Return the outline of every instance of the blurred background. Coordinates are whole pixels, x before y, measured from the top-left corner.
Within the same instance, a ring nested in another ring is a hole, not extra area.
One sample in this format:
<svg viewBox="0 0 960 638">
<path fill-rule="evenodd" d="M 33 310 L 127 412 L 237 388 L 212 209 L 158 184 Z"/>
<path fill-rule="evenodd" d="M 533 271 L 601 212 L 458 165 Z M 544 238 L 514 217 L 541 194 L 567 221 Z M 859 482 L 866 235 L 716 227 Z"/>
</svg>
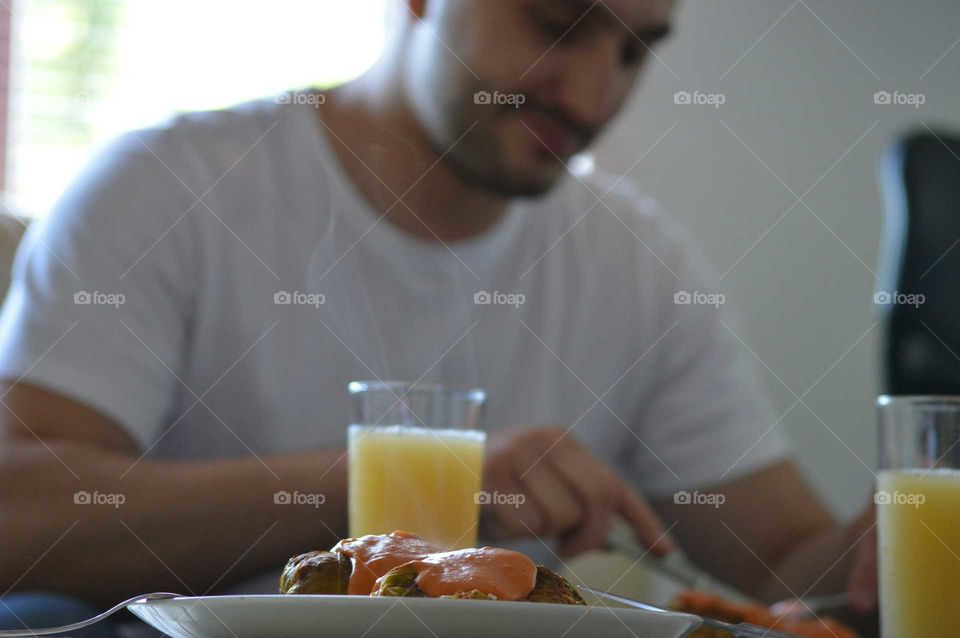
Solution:
<svg viewBox="0 0 960 638">
<path fill-rule="evenodd" d="M 692 231 L 741 309 L 740 338 L 758 359 L 809 478 L 838 514 L 850 514 L 868 503 L 876 461 L 873 405 L 880 388 L 879 346 L 882 335 L 873 298 L 883 211 L 875 171 L 882 150 L 905 131 L 960 127 L 960 2 L 885 0 L 687 0 L 682 2 L 676 37 L 658 51 L 642 89 L 598 149 L 596 161 L 604 170 L 628 174 Z M 0 162 L 7 211 L 30 217 L 42 216 L 96 147 L 124 130 L 145 126 L 179 110 L 214 108 L 306 85 L 327 86 L 360 73 L 377 59 L 388 24 L 385 0 L 275 0 L 269 3 L 216 0 L 8 0 L 0 2 L 6 89 L 0 115 L 4 154 Z M 876 93 L 915 97 L 906 103 L 885 103 Z M 599 206 L 591 214 L 609 214 Z"/>
<path fill-rule="evenodd" d="M 635 167 L 630 174 L 693 232 L 742 312 L 741 337 L 757 357 L 809 478 L 838 514 L 851 514 L 870 500 L 876 465 L 874 400 L 881 389 L 881 326 L 873 296 L 884 213 L 876 167 L 883 150 L 906 132 L 960 128 L 960 3 L 920 0 L 908 3 L 891 0 L 774 0 L 682 1 L 677 37 L 664 48 L 628 114 L 602 147 L 601 163 L 622 173 L 675 122 L 679 122 Z M 675 91 L 723 94 L 727 101 L 720 107 L 673 104 Z M 921 106 L 875 103 L 876 92 L 925 97 Z"/>
</svg>

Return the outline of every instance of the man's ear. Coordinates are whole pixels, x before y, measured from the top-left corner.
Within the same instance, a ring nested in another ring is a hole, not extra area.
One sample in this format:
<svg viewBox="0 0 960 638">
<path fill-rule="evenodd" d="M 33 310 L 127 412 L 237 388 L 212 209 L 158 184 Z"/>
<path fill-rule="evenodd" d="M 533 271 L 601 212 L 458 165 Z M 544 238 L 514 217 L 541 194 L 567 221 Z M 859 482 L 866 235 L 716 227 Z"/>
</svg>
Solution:
<svg viewBox="0 0 960 638">
<path fill-rule="evenodd" d="M 427 0 L 404 0 L 407 9 L 411 15 L 421 20 L 425 16 L 426 10 Z"/>
</svg>

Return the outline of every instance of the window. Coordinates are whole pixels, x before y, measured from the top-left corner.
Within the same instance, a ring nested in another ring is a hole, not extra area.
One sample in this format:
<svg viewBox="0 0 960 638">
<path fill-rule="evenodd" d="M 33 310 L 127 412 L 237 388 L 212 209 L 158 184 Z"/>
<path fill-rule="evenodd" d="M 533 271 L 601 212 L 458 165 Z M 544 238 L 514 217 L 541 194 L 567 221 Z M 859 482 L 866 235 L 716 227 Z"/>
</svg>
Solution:
<svg viewBox="0 0 960 638">
<path fill-rule="evenodd" d="M 97 147 L 126 130 L 150 125 L 178 111 L 217 108 L 298 87 L 329 85 L 359 75 L 375 61 L 386 39 L 386 0 L 274 0 L 268 3 L 240 0 L 15 0 L 13 7 L 13 36 L 6 199 L 9 208 L 17 214 L 44 215 Z"/>
</svg>

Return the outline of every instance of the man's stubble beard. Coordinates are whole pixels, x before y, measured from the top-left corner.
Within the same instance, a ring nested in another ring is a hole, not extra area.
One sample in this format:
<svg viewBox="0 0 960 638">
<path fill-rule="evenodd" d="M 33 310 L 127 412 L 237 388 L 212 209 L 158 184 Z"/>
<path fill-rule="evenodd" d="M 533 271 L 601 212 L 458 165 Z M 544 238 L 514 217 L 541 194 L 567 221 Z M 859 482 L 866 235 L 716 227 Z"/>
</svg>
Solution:
<svg viewBox="0 0 960 638">
<path fill-rule="evenodd" d="M 519 178 L 504 167 L 502 160 L 503 152 L 499 145 L 499 138 L 491 129 L 501 116 L 500 107 L 488 105 L 474 105 L 471 94 L 470 104 L 452 103 L 444 105 L 445 112 L 453 114 L 447 124 L 441 127 L 447 133 L 425 127 L 427 142 L 444 164 L 466 183 L 495 196 L 509 199 L 516 198 L 539 198 L 550 192 L 563 177 L 562 165 L 555 177 L 541 180 Z M 477 109 L 497 108 L 495 117 L 474 117 Z"/>
</svg>

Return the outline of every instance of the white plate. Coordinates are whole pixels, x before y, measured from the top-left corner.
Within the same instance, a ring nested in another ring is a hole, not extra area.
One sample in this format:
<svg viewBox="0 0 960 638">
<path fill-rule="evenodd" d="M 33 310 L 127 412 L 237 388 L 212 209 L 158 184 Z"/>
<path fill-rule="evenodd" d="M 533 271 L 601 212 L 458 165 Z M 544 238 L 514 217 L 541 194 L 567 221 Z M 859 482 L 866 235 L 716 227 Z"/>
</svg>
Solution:
<svg viewBox="0 0 960 638">
<path fill-rule="evenodd" d="M 642 610 L 517 602 L 350 596 L 269 595 L 265 596 L 237 596 L 187 597 L 129 605 L 130 611 L 155 628 L 175 638 L 423 638 L 454 636 L 458 638 L 619 638 L 680 638 L 700 623 L 696 617 L 684 614 L 661 614 Z"/>
</svg>

